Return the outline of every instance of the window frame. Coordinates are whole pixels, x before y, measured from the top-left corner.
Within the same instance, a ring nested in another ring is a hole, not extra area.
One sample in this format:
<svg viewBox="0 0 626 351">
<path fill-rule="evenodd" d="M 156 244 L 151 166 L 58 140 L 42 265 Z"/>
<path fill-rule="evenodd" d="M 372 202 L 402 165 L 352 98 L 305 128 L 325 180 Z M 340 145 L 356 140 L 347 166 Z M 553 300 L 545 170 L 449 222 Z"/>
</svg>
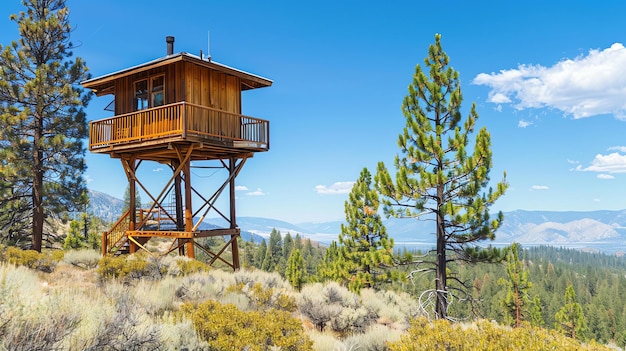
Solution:
<svg viewBox="0 0 626 351">
<path fill-rule="evenodd" d="M 165 105 L 166 98 L 165 93 L 165 74 L 161 74 L 151 75 L 134 81 L 134 87 L 133 108 L 134 112 Z M 146 92 L 141 93 L 137 86 L 143 82 L 145 82 Z M 155 81 L 162 78 L 162 84 L 156 86 L 156 88 L 161 88 L 155 91 Z M 157 103 L 157 98 L 160 94 L 161 98 Z"/>
</svg>

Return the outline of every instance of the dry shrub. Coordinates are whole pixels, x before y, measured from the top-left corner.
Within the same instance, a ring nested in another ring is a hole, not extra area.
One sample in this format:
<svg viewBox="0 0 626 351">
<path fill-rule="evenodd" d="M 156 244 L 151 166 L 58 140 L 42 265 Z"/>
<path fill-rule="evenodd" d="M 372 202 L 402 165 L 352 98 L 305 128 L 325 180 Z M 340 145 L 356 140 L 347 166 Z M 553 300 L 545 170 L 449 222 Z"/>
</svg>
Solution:
<svg viewBox="0 0 626 351">
<path fill-rule="evenodd" d="M 369 326 L 365 332 L 361 334 L 355 334 L 350 336 L 344 340 L 345 344 L 350 346 L 353 350 L 374 351 L 385 351 L 389 350 L 387 346 L 389 342 L 395 342 L 399 340 L 403 332 L 381 325 L 374 324 Z"/>
<path fill-rule="evenodd" d="M 46 283 L 39 279 L 35 272 L 24 267 L 14 267 L 4 265 L 0 267 L 0 343 L 6 350 L 64 350 L 63 341 L 76 329 L 81 320 L 80 310 L 81 306 L 76 305 L 71 297 L 58 292 L 51 293 L 46 287 Z"/>
<path fill-rule="evenodd" d="M 319 283 L 307 285 L 303 288 L 297 301 L 300 312 L 314 324 L 317 330 L 322 331 L 327 327 L 330 327 L 332 331 L 345 335 L 353 333 L 361 333 L 378 318 L 378 315 L 372 311 L 362 306 L 359 296 L 351 292 L 346 288 L 334 282 L 330 282 L 325 285 Z"/>
<path fill-rule="evenodd" d="M 378 291 L 371 289 L 363 289 L 360 291 L 361 297 L 362 305 L 374 314 L 378 316 L 380 321 L 386 321 L 382 324 L 393 324 L 395 328 L 403 330 L 407 328 L 411 318 L 415 317 L 419 308 L 416 300 L 406 293 L 398 293 L 391 291 Z"/>
<path fill-rule="evenodd" d="M 100 252 L 93 250 L 85 249 L 80 250 L 72 250 L 66 251 L 64 256 L 63 261 L 74 266 L 79 267 L 85 269 L 92 269 L 96 267 L 102 256 Z"/>
</svg>

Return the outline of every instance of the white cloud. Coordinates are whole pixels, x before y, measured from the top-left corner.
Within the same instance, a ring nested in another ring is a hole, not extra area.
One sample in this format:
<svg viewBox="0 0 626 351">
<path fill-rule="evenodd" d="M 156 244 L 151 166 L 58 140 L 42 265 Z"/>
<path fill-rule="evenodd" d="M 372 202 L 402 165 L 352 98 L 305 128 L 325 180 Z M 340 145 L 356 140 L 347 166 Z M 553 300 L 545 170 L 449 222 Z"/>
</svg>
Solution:
<svg viewBox="0 0 626 351">
<path fill-rule="evenodd" d="M 531 188 L 531 190 L 549 190 L 549 187 L 544 185 L 533 185 Z"/>
<path fill-rule="evenodd" d="M 490 87 L 487 101 L 499 104 L 510 103 L 518 109 L 551 107 L 575 118 L 581 118 L 605 114 L 612 114 L 619 119 L 626 120 L 626 101 L 624 97 L 626 93 L 626 48 L 620 43 L 615 43 L 609 48 L 602 50 L 590 50 L 587 56 L 580 56 L 573 59 L 565 59 L 550 67 L 545 67 L 538 65 L 519 65 L 516 69 L 502 70 L 497 73 L 481 73 L 474 78 L 473 83 L 479 85 L 485 85 Z"/>
<path fill-rule="evenodd" d="M 599 179 L 615 179 L 615 177 L 609 174 L 598 174 L 597 177 Z"/>
<path fill-rule="evenodd" d="M 533 122 L 526 121 L 524 120 L 520 120 L 518 123 L 518 127 L 523 128 L 525 128 L 533 124 Z"/>
<path fill-rule="evenodd" d="M 159 167 L 157 168 L 155 168 L 151 171 L 155 172 L 159 172 L 163 171 L 163 168 Z"/>
<path fill-rule="evenodd" d="M 620 151 L 618 152 L 626 153 L 626 146 L 613 146 L 608 148 L 609 151 Z"/>
<path fill-rule="evenodd" d="M 235 191 L 248 191 L 249 189 L 245 186 L 241 185 L 237 185 L 235 188 Z"/>
<path fill-rule="evenodd" d="M 250 192 L 246 193 L 246 195 L 251 196 L 262 196 L 267 195 L 267 194 L 263 192 L 261 188 L 257 188 L 257 190 L 255 191 Z"/>
<path fill-rule="evenodd" d="M 603 155 L 599 154 L 595 156 L 589 167 L 584 168 L 580 165 L 576 167 L 576 171 L 583 171 L 600 172 L 605 174 L 624 173 L 626 172 L 626 155 L 622 155 L 618 153 L 612 153 L 607 155 Z"/>
<path fill-rule="evenodd" d="M 350 192 L 353 186 L 354 182 L 348 181 L 346 182 L 336 182 L 330 186 L 322 185 L 318 185 L 314 188 L 318 194 L 346 194 Z"/>
<path fill-rule="evenodd" d="M 93 180 L 89 175 L 85 175 L 84 178 L 86 184 L 88 184 L 92 182 Z"/>
</svg>

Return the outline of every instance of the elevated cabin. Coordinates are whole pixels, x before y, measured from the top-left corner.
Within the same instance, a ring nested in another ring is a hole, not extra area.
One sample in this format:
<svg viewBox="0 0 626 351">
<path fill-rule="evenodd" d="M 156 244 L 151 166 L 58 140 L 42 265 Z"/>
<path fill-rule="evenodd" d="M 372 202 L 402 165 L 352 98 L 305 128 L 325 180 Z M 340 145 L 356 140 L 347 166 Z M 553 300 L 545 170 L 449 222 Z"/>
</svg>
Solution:
<svg viewBox="0 0 626 351">
<path fill-rule="evenodd" d="M 126 212 L 109 231 L 103 233 L 103 254 L 134 252 L 140 248 L 148 251 L 144 245 L 150 238 L 159 237 L 174 240 L 167 254 L 178 248 L 179 253 L 194 258 L 194 248 L 198 247 L 210 257 L 210 263 L 220 260 L 235 269 L 239 269 L 237 242 L 240 232 L 236 222 L 235 207 L 235 179 L 246 160 L 256 153 L 269 151 L 269 121 L 241 114 L 241 95 L 242 91 L 271 86 L 272 81 L 210 60 L 183 52 L 174 54 L 173 49 L 174 37 L 167 37 L 167 56 L 143 64 L 82 82 L 83 86 L 95 92 L 96 96 L 113 95 L 114 101 L 107 107 L 115 116 L 90 122 L 89 151 L 120 159 L 129 182 L 130 208 L 135 209 L 135 195 L 138 185 L 146 192 L 152 204 L 152 208 Z M 202 194 L 192 187 L 191 161 L 214 161 L 229 173 L 213 194 Z M 137 169 L 144 160 L 158 162 L 169 166 L 173 173 L 168 184 L 157 192 L 152 192 L 138 179 Z M 229 222 L 229 227 L 199 231 L 200 224 L 210 211 L 214 211 Z M 214 236 L 230 237 L 222 249 L 215 251 L 203 245 L 198 239 Z M 230 209 L 222 212 L 215 207 L 216 199 L 228 188 Z M 229 245 L 231 249 L 232 264 L 221 257 Z M 193 196 L 204 201 L 199 205 L 192 206 Z"/>
<path fill-rule="evenodd" d="M 241 93 L 246 90 L 271 86 L 271 80 L 223 65 L 216 62 L 183 52 L 173 54 L 173 43 L 168 42 L 168 55 L 153 61 L 83 82 L 83 86 L 92 90 L 97 96 L 114 95 L 114 101 L 110 106 L 114 113 L 113 117 L 90 122 L 89 151 L 97 153 L 106 153 L 114 157 L 120 152 L 147 150 L 143 155 L 154 154 L 158 160 L 159 145 L 167 150 L 169 143 L 190 142 L 203 142 L 203 152 L 196 152 L 195 158 L 217 158 L 254 152 L 261 152 L 269 150 L 269 121 L 241 114 Z"/>
</svg>

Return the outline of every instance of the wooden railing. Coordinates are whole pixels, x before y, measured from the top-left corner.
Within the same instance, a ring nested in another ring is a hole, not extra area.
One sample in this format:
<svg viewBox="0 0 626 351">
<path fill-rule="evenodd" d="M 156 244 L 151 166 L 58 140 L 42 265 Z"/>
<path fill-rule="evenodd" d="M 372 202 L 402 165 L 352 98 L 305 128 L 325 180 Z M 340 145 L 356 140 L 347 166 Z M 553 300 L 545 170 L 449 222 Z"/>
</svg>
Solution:
<svg viewBox="0 0 626 351">
<path fill-rule="evenodd" d="M 133 143 L 178 136 L 184 139 L 188 136 L 202 137 L 211 140 L 228 141 L 232 142 L 234 147 L 247 147 L 264 150 L 269 150 L 269 121 L 185 102 L 171 104 L 121 115 L 105 119 L 90 122 L 90 130 L 89 149 L 95 152 L 99 149 L 121 144 Z"/>
<path fill-rule="evenodd" d="M 102 248 L 103 255 L 110 253 L 114 247 L 121 243 L 126 236 L 126 231 L 130 230 L 129 229 L 130 217 L 130 209 L 124 213 L 112 227 L 109 231 L 103 233 Z"/>
</svg>

